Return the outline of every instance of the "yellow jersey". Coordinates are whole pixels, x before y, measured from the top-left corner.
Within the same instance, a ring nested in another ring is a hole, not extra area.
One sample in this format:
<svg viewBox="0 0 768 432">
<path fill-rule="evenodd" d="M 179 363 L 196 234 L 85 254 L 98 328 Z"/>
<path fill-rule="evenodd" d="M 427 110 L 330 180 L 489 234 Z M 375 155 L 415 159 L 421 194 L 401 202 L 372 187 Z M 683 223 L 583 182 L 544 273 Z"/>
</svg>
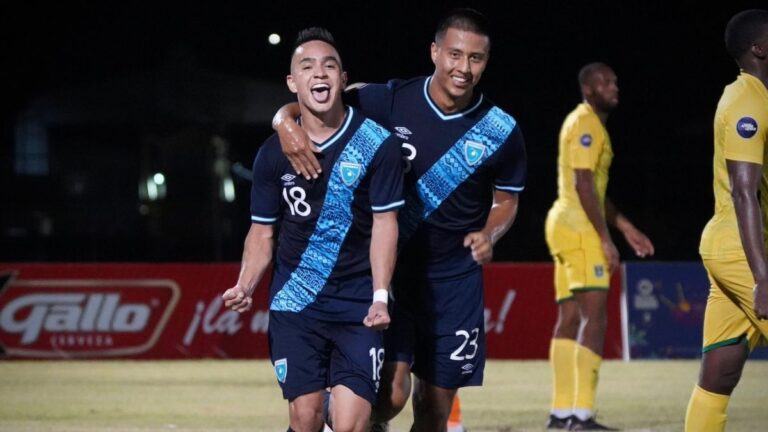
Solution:
<svg viewBox="0 0 768 432">
<path fill-rule="evenodd" d="M 726 86 L 717 106 L 714 122 L 714 180 L 715 212 L 703 231 L 700 246 L 700 253 L 703 259 L 720 259 L 745 257 L 739 233 L 726 164 L 726 160 L 741 161 L 759 164 L 764 167 L 760 184 L 760 202 L 763 218 L 764 239 L 768 238 L 766 234 L 768 209 L 768 165 L 765 165 L 768 133 L 768 90 L 760 80 L 753 76 L 742 72 L 734 82 Z"/>
<path fill-rule="evenodd" d="M 559 135 L 558 170 L 558 197 L 548 215 L 556 225 L 566 226 L 572 230 L 579 231 L 595 230 L 582 207 L 575 186 L 575 169 L 588 169 L 592 171 L 597 194 L 600 201 L 600 209 L 604 212 L 605 195 L 608 182 L 608 173 L 613 157 L 611 142 L 608 134 L 599 117 L 588 103 L 582 102 L 565 119 Z"/>
</svg>

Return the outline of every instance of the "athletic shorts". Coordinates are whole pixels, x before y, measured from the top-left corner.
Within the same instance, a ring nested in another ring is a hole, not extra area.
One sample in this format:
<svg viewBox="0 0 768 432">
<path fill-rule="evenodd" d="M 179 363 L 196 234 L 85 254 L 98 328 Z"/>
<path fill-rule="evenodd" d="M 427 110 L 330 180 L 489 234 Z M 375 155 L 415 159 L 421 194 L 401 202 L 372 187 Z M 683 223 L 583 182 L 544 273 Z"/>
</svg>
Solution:
<svg viewBox="0 0 768 432">
<path fill-rule="evenodd" d="M 588 290 L 607 290 L 610 285 L 610 276 L 600 240 L 595 231 L 576 231 L 565 226 L 556 224 L 548 217 L 546 227 L 546 240 L 555 263 L 555 298 L 557 303 L 572 299 L 573 291 Z"/>
<path fill-rule="evenodd" d="M 461 387 L 482 385 L 485 360 L 485 343 L 482 269 L 478 267 L 476 271 L 454 278 L 419 283 L 406 280 L 395 281 L 395 299 L 392 310 L 392 323 L 385 333 L 387 361 L 401 361 L 410 363 L 412 372 L 419 378 L 439 387 L 454 389 Z"/>
<path fill-rule="evenodd" d="M 768 321 L 758 320 L 753 308 L 754 304 L 753 294 L 754 280 L 745 257 L 732 259 L 707 259 L 703 260 L 711 284 L 706 306 L 704 321 L 703 353 L 719 347 L 731 345 L 738 343 L 747 343 L 750 351 L 759 345 L 765 345 L 768 337 Z"/>
<path fill-rule="evenodd" d="M 299 396 L 338 385 L 343 385 L 349 388 L 357 395 L 374 404 L 379 385 L 381 365 L 384 359 L 383 339 L 381 331 L 373 331 L 362 324 L 321 321 L 303 316 L 299 313 L 270 311 L 268 331 L 271 357 L 277 379 L 285 399 L 292 400 Z"/>
</svg>

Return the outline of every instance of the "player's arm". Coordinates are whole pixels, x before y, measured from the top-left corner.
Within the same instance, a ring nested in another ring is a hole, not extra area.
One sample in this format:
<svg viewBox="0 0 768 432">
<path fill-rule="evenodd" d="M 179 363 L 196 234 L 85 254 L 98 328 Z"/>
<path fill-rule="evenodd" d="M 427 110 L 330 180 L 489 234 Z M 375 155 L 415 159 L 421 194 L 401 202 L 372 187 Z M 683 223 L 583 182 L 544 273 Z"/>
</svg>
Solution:
<svg viewBox="0 0 768 432">
<path fill-rule="evenodd" d="M 496 243 L 509 229 L 513 223 L 516 217 L 518 208 L 518 194 L 501 190 L 494 190 L 494 201 L 485 225 L 481 231 L 473 232 L 466 235 L 464 239 L 464 246 L 471 248 L 473 259 L 479 264 L 483 264 L 490 261 L 493 256 L 493 247 Z"/>
<path fill-rule="evenodd" d="M 731 195 L 734 205 L 740 237 L 755 284 L 754 291 L 755 311 L 759 319 L 768 319 L 768 261 L 762 235 L 762 218 L 758 195 L 758 189 L 762 174 L 762 165 L 750 162 L 738 161 L 727 159 L 726 163 L 731 187 Z"/>
<path fill-rule="evenodd" d="M 647 236 L 633 225 L 631 221 L 616 208 L 610 200 L 606 196 L 605 203 L 605 211 L 607 222 L 618 229 L 623 235 L 625 239 L 637 256 L 641 257 L 652 256 L 655 252 L 653 244 Z"/>
<path fill-rule="evenodd" d="M 319 152 L 319 148 L 312 142 L 308 135 L 298 124 L 295 119 L 300 116 L 300 109 L 298 103 L 294 102 L 285 105 L 279 109 L 273 118 L 272 123 L 273 129 L 277 132 L 283 152 L 296 172 L 309 180 L 311 178 L 317 178 L 322 171 L 321 167 L 314 153 Z"/>
<path fill-rule="evenodd" d="M 373 213 L 373 219 L 372 234 L 370 246 L 370 258 L 371 262 L 374 298 L 368 314 L 364 320 L 365 325 L 375 330 L 382 330 L 387 328 L 390 322 L 387 305 L 391 280 L 395 265 L 398 235 L 397 210 L 379 213 Z"/>
<path fill-rule="evenodd" d="M 226 290 L 222 296 L 225 306 L 241 313 L 247 311 L 252 306 L 252 296 L 255 289 L 264 274 L 272 259 L 274 243 L 273 237 L 274 231 L 273 225 L 252 223 L 245 240 L 240 272 L 235 286 Z"/>
<path fill-rule="evenodd" d="M 574 169 L 575 181 L 575 187 L 580 203 L 590 222 L 598 234 L 605 257 L 609 272 L 613 273 L 619 267 L 619 254 L 610 236 L 606 221 L 600 208 L 600 203 L 594 181 L 593 172 L 589 169 Z"/>
</svg>

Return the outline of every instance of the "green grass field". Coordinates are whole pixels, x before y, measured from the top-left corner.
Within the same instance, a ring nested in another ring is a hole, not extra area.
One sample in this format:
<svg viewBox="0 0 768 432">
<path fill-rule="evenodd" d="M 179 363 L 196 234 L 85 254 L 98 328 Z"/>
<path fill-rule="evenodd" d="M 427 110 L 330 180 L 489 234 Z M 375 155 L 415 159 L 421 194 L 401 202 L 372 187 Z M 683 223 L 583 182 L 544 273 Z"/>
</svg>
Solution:
<svg viewBox="0 0 768 432">
<path fill-rule="evenodd" d="M 206 361 L 0 361 L 0 431 L 284 431 L 287 425 L 287 403 L 282 400 L 271 366 L 267 361 Z M 598 418 L 608 424 L 635 431 L 681 431 L 689 393 L 698 373 L 698 361 L 638 361 L 629 363 L 610 361 L 603 364 L 598 395 Z M 486 368 L 485 387 L 461 390 L 466 427 L 473 432 L 488 431 L 528 431 L 541 430 L 547 415 L 550 390 L 549 364 L 542 361 L 491 361 Z M 748 361 L 741 383 L 730 400 L 728 431 L 765 431 L 768 420 L 768 361 Z M 407 431 L 412 412 L 408 408 L 392 424 L 392 431 Z"/>
</svg>

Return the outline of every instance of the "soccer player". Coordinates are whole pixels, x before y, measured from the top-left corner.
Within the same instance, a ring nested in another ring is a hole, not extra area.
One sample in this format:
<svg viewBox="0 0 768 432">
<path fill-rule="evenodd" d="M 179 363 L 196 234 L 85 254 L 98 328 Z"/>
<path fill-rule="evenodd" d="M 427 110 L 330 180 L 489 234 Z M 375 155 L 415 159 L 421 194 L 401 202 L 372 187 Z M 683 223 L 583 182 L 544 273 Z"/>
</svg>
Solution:
<svg viewBox="0 0 768 432">
<path fill-rule="evenodd" d="M 768 193 L 766 155 L 768 139 L 768 10 L 754 9 L 741 12 L 732 17 L 725 28 L 725 46 L 741 70 L 737 79 L 725 88 L 717 107 L 714 123 L 714 179 L 715 213 L 703 231 L 699 250 L 711 284 L 704 320 L 703 353 L 699 378 L 690 399 L 685 420 L 685 431 L 724 431 L 726 422 L 726 411 L 730 396 L 737 384 L 749 352 L 768 337 L 768 262 L 765 246 L 765 219 L 768 209 Z"/>
<path fill-rule="evenodd" d="M 554 390 L 550 416 L 546 426 L 551 429 L 592 430 L 613 430 L 596 422 L 594 418 L 594 403 L 606 327 L 606 306 L 610 275 L 619 267 L 619 254 L 611 238 L 606 222 L 611 223 L 620 231 L 638 256 L 644 257 L 654 254 L 654 248 L 649 239 L 612 205 L 605 195 L 613 152 L 610 139 L 605 127 L 608 116 L 617 107 L 619 90 L 615 73 L 610 67 L 602 63 L 591 63 L 581 68 L 578 78 L 583 100 L 565 119 L 559 135 L 558 178 L 558 197 L 548 214 L 545 227 L 547 243 L 555 262 L 555 296 L 558 307 L 558 317 L 550 347 L 550 361 L 553 373 Z"/>
<path fill-rule="evenodd" d="M 402 193 L 403 176 L 399 142 L 385 129 L 342 103 L 341 93 L 346 83 L 346 76 L 332 37 L 325 29 L 312 28 L 300 32 L 293 53 L 287 82 L 289 89 L 297 95 L 302 126 L 321 150 L 319 158 L 324 174 L 310 181 L 295 176 L 274 135 L 266 140 L 255 158 L 251 202 L 252 225 L 245 241 L 241 270 L 236 285 L 223 294 L 225 305 L 241 313 L 250 307 L 252 294 L 272 258 L 275 224 L 280 223 L 278 246 L 270 292 L 269 340 L 271 357 L 284 398 L 289 400 L 290 431 L 315 432 L 323 428 L 322 407 L 324 390 L 329 386 L 336 402 L 331 414 L 336 431 L 362 431 L 366 429 L 380 380 L 379 371 L 383 361 L 382 331 L 390 322 L 387 306 L 390 282 L 396 255 L 397 209 L 404 204 Z"/>
<path fill-rule="evenodd" d="M 404 407 L 411 390 L 411 370 L 414 374 L 414 431 L 444 431 L 454 396 L 459 387 L 482 384 L 485 352 L 482 264 L 491 260 L 495 243 L 510 227 L 517 212 L 518 194 L 524 187 L 526 160 L 522 134 L 516 120 L 475 90 L 488 62 L 491 46 L 487 18 L 470 8 L 451 11 L 439 24 L 430 51 L 435 68 L 431 76 L 364 86 L 345 94 L 345 100 L 394 132 L 401 139 L 406 173 L 406 205 L 399 215 L 400 232 L 399 257 L 393 284 L 394 298 L 392 327 L 386 333 L 386 362 L 382 371 L 382 382 L 374 416 L 375 421 L 388 421 Z M 318 174 L 312 167 L 313 153 L 291 120 L 290 109 L 276 115 L 275 124 L 293 168 L 310 177 Z"/>
</svg>

